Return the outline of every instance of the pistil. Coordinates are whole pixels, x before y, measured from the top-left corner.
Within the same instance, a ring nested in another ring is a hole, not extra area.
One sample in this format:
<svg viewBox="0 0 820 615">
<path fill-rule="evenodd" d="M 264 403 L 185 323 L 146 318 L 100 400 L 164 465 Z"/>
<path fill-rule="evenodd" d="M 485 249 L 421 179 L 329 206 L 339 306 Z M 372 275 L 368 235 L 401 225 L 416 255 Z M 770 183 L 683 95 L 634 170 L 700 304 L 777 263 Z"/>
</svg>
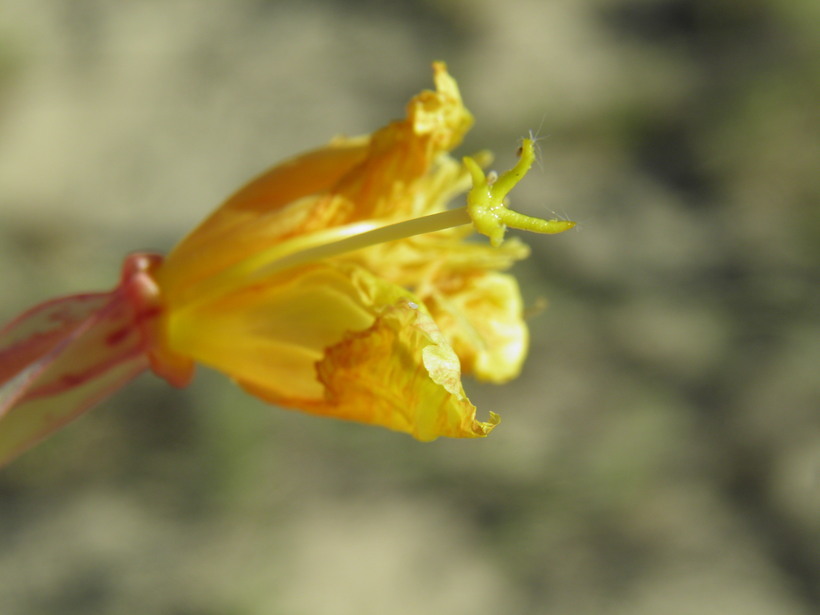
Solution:
<svg viewBox="0 0 820 615">
<path fill-rule="evenodd" d="M 244 286 L 297 266 L 336 257 L 379 244 L 444 230 L 472 223 L 477 231 L 489 237 L 491 244 L 496 247 L 501 244 L 507 227 L 539 233 L 555 234 L 575 227 L 575 222 L 555 219 L 545 220 L 524 215 L 507 208 L 505 201 L 507 194 L 529 170 L 535 158 L 533 140 L 523 139 L 518 163 L 511 169 L 497 177 L 492 172 L 488 178 L 474 158 L 466 157 L 462 161 L 472 177 L 473 185 L 467 196 L 467 206 L 381 226 L 371 222 L 365 222 L 327 229 L 286 241 L 229 268 L 208 280 L 206 292 L 197 295 L 196 304 L 225 293 L 238 286 Z"/>
<path fill-rule="evenodd" d="M 546 220 L 525 215 L 507 208 L 505 201 L 506 196 L 530 169 L 535 159 L 534 144 L 533 139 L 524 139 L 519 150 L 519 160 L 514 167 L 497 177 L 492 175 L 488 178 L 477 163 L 471 157 L 466 157 L 462 160 L 473 178 L 473 186 L 467 197 L 469 214 L 477 231 L 487 236 L 494 247 L 498 247 L 502 242 L 507 227 L 544 234 L 554 234 L 563 232 L 574 227 L 576 222 L 556 219 Z"/>
</svg>

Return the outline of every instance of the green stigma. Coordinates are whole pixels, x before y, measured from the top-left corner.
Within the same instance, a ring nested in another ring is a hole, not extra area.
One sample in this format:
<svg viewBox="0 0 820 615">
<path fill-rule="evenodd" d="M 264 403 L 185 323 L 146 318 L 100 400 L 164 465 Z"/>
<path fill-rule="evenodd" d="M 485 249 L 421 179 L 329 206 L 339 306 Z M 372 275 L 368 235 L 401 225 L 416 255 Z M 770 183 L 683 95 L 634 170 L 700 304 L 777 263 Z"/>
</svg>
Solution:
<svg viewBox="0 0 820 615">
<path fill-rule="evenodd" d="M 473 186 L 467 196 L 467 210 L 476 230 L 490 239 L 491 245 L 497 247 L 503 242 L 505 231 L 507 227 L 545 234 L 561 233 L 574 227 L 576 222 L 556 219 L 546 220 L 525 215 L 507 208 L 504 200 L 513 187 L 524 177 L 531 167 L 535 159 L 534 143 L 532 139 L 523 139 L 517 164 L 493 181 L 489 180 L 476 161 L 470 157 L 464 157 L 462 161 L 472 176 Z"/>
</svg>

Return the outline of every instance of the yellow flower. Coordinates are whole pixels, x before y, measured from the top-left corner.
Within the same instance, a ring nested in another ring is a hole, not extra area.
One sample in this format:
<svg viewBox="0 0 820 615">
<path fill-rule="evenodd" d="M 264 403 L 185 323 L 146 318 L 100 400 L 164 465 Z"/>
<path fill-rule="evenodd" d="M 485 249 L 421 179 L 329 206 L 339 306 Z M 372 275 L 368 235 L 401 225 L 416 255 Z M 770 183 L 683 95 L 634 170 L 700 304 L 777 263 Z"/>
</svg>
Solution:
<svg viewBox="0 0 820 615">
<path fill-rule="evenodd" d="M 502 243 L 505 226 L 552 234 L 573 227 L 570 221 L 532 219 L 505 208 L 504 197 L 528 170 L 534 158 L 532 141 L 524 140 L 516 167 L 497 178 L 487 178 L 481 168 L 490 161 L 486 153 L 459 162 L 447 154 L 460 143 L 473 121 L 443 63 L 434 64 L 436 91 L 424 91 L 409 102 L 405 119 L 392 123 L 368 137 L 335 139 L 327 146 L 278 165 L 236 193 L 175 248 L 165 261 L 150 270 L 161 315 L 151 326 L 149 354 L 155 371 L 177 385 L 189 381 L 195 361 L 225 372 L 247 391 L 272 403 L 312 413 L 384 426 L 429 441 L 439 436 L 466 437 L 485 436 L 499 420 L 492 412 L 487 422 L 478 421 L 461 384 L 461 370 L 488 381 L 503 382 L 517 375 L 527 351 L 527 333 L 519 290 L 513 277 L 500 272 L 528 254 L 527 246 L 514 239 Z M 447 210 L 448 201 L 469 190 L 466 207 Z M 475 229 L 490 237 L 492 246 L 467 240 Z"/>
<path fill-rule="evenodd" d="M 327 146 L 279 165 L 244 187 L 198 227 L 166 259 L 156 254 L 132 254 L 126 258 L 119 284 L 111 291 L 56 298 L 31 308 L 0 329 L 0 466 L 115 392 L 148 367 L 176 386 L 188 384 L 198 362 L 227 373 L 248 392 L 271 402 L 317 414 L 385 426 L 428 441 L 440 436 L 473 437 L 486 435 L 499 420 L 492 412 L 487 422 L 478 421 L 461 385 L 462 372 L 499 384 L 518 375 L 529 343 L 516 279 L 502 272 L 529 253 L 517 239 L 503 241 L 506 226 L 549 234 L 571 229 L 573 222 L 530 218 L 508 209 L 504 198 L 530 167 L 534 158 L 532 140 L 522 140 L 517 165 L 501 176 L 481 171 L 491 160 L 486 152 L 457 161 L 448 155 L 473 123 L 455 83 L 441 63 L 434 65 L 436 88 L 412 98 L 405 117 L 364 138 L 338 138 Z M 446 209 L 449 202 L 467 192 L 465 207 Z M 488 236 L 491 244 L 469 240 L 474 230 Z"/>
</svg>

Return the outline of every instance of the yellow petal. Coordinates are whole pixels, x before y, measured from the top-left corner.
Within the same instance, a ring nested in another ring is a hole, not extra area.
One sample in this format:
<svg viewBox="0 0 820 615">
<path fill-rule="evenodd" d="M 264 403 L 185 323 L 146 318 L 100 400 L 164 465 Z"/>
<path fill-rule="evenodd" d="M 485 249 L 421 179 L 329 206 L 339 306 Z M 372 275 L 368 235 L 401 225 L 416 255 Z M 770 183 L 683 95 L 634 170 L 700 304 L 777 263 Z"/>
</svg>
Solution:
<svg viewBox="0 0 820 615">
<path fill-rule="evenodd" d="M 516 279 L 509 275 L 492 272 L 479 272 L 467 276 L 450 279 L 447 283 L 441 282 L 431 296 L 424 298 L 435 320 L 461 360 L 466 373 L 473 374 L 479 379 L 495 383 L 504 383 L 518 376 L 527 353 L 529 336 L 527 327 L 523 319 L 523 305 Z"/>
<path fill-rule="evenodd" d="M 329 349 L 317 368 L 319 377 L 325 386 L 328 397 L 325 402 L 305 409 L 316 413 L 385 427 L 410 434 L 421 441 L 429 441 L 441 436 L 464 438 L 486 436 L 498 422 L 498 417 L 491 413 L 490 422 L 480 422 L 475 419 L 475 408 L 466 397 L 461 384 L 458 358 L 438 331 L 432 319 L 420 305 L 409 301 L 402 301 L 384 310 L 372 327 L 365 331 L 349 335 L 339 344 Z"/>
<path fill-rule="evenodd" d="M 354 265 L 328 262 L 304 267 L 252 289 L 246 289 L 197 308 L 170 323 L 172 347 L 184 348 L 197 360 L 229 374 L 247 391 L 272 403 L 322 415 L 379 425 L 411 434 L 423 441 L 441 436 L 468 437 L 485 436 L 498 421 L 495 416 L 487 424 L 475 421 L 475 409 L 466 396 L 461 385 L 459 360 L 420 301 L 404 289 L 387 282 Z"/>
<path fill-rule="evenodd" d="M 363 302 L 347 271 L 329 264 L 318 263 L 293 269 L 257 284 L 239 287 L 232 292 L 169 314 L 166 327 L 168 346 L 173 350 L 219 370 L 244 383 L 262 386 L 278 397 L 290 399 L 294 403 L 322 398 L 323 391 L 315 376 L 315 363 L 321 359 L 326 348 L 339 342 L 347 332 L 365 329 L 374 321 L 373 308 Z"/>
</svg>

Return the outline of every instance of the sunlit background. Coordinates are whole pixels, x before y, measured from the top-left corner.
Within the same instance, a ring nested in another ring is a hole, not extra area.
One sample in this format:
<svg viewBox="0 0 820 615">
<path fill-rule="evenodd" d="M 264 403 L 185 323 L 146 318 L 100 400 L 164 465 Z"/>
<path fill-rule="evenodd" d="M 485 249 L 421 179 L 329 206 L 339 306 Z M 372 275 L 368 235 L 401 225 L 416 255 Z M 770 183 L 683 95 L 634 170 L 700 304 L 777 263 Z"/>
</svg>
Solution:
<svg viewBox="0 0 820 615">
<path fill-rule="evenodd" d="M 503 169 L 513 161 L 518 138 L 531 131 L 540 138 L 541 165 L 514 193 L 515 205 L 530 214 L 578 219 L 580 230 L 553 237 L 528 236 L 534 257 L 517 268 L 532 316 L 532 354 L 521 379 L 501 388 L 465 383 L 483 418 L 492 409 L 504 423 L 487 440 L 419 443 L 404 435 L 267 407 L 236 390 L 224 377 L 202 370 L 191 389 L 179 391 L 148 375 L 0 473 L 0 614 L 332 615 L 437 614 L 808 615 L 820 611 L 820 270 L 819 152 L 820 4 L 810 0 L 572 0 L 124 1 L 0 0 L 0 322 L 50 296 L 113 287 L 127 250 L 169 248 L 241 183 L 281 158 L 326 142 L 332 135 L 366 133 L 401 115 L 408 97 L 431 84 L 431 60 L 446 60 L 478 122 L 461 151 L 491 147 Z"/>
</svg>

